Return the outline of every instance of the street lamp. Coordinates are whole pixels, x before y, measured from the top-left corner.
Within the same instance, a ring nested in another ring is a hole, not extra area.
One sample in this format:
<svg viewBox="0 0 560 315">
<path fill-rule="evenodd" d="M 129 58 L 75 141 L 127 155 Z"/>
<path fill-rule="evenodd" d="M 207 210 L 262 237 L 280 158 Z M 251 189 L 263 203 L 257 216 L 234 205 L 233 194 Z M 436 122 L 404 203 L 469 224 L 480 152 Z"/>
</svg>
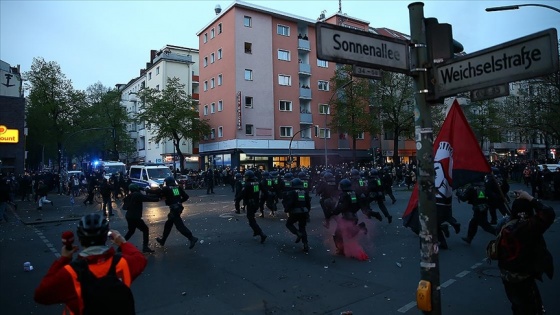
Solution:
<svg viewBox="0 0 560 315">
<path fill-rule="evenodd" d="M 291 138 L 289 145 L 289 157 L 288 162 L 290 165 L 290 173 L 292 169 L 292 162 L 293 164 L 292 155 L 291 147 L 294 137 L 295 139 L 295 136 L 303 131 L 307 130 L 313 127 L 313 125 L 312 125 L 310 126 L 309 126 L 300 130 L 294 134 Z"/>
<path fill-rule="evenodd" d="M 517 5 L 513 5 L 496 7 L 486 8 L 485 10 L 488 12 L 500 11 L 513 10 L 519 9 L 520 7 L 527 6 L 534 6 L 547 8 L 555 11 L 560 13 L 560 9 L 548 5 L 540 4 L 521 4 Z"/>
<path fill-rule="evenodd" d="M 324 135 L 324 148 L 325 168 L 329 167 L 328 166 L 327 147 L 326 128 L 327 130 L 327 119 L 328 115 L 330 112 L 330 104 L 333 98 L 338 92 L 340 90 L 344 88 L 353 82 L 354 81 L 350 80 L 339 87 L 334 91 L 329 100 L 327 104 L 327 111 L 323 114 L 325 115 L 324 130 L 323 137 Z"/>
</svg>

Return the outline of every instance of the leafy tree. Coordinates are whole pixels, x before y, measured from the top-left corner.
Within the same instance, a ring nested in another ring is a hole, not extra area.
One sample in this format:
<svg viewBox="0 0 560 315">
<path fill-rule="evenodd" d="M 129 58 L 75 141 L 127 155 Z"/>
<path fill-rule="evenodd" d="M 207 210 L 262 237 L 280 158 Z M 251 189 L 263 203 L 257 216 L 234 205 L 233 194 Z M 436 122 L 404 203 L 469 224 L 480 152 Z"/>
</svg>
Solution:
<svg viewBox="0 0 560 315">
<path fill-rule="evenodd" d="M 30 164 L 39 162 L 37 152 L 41 149 L 46 151 L 48 156 L 57 155 L 58 167 L 62 166 L 63 141 L 75 126 L 73 118 L 79 110 L 85 106 L 85 100 L 82 92 L 74 90 L 71 81 L 67 79 L 56 62 L 48 62 L 41 58 L 34 58 L 31 67 L 30 71 L 24 73 L 25 87 L 29 92 L 27 99 L 26 113 L 27 117 L 27 124 L 29 128 L 28 147 L 36 151 L 34 160 L 30 161 Z M 52 148 L 56 146 L 56 153 Z"/>
<path fill-rule="evenodd" d="M 199 140 L 210 133 L 210 126 L 207 121 L 199 119 L 198 107 L 198 103 L 192 99 L 191 95 L 187 95 L 184 84 L 180 82 L 179 78 L 168 78 L 165 89 L 161 90 L 146 88 L 139 92 L 139 96 L 142 101 L 139 112 L 135 118 L 140 121 L 144 121 L 148 127 L 153 128 L 154 134 L 151 140 L 157 142 L 172 139 L 177 153 L 183 162 L 184 157 L 180 147 L 180 139 L 191 139 L 195 141 Z M 181 171 L 184 171 L 184 163 L 181 163 Z"/>
<path fill-rule="evenodd" d="M 492 142 L 501 142 L 502 138 L 502 132 L 504 123 L 503 121 L 499 103 L 495 99 L 485 100 L 476 102 L 472 102 L 467 106 L 465 106 L 465 115 L 474 133 L 479 140 L 482 149 L 485 140 Z"/>
<path fill-rule="evenodd" d="M 381 80 L 372 81 L 373 87 L 372 102 L 377 111 L 379 111 L 380 121 L 385 132 L 393 135 L 393 160 L 397 165 L 399 160 L 398 153 L 398 146 L 399 136 L 405 136 L 408 138 L 414 138 L 414 95 L 413 93 L 412 78 L 403 74 L 383 71 Z"/>
<path fill-rule="evenodd" d="M 370 132 L 374 135 L 375 125 L 370 114 L 371 83 L 369 79 L 352 77 L 352 66 L 348 65 L 344 65 L 337 69 L 334 76 L 331 80 L 331 84 L 335 92 L 340 94 L 332 102 L 332 120 L 329 126 L 339 133 L 347 133 L 352 139 L 353 158 L 356 160 L 356 140 L 362 132 Z M 351 80 L 352 84 L 348 84 Z"/>
</svg>

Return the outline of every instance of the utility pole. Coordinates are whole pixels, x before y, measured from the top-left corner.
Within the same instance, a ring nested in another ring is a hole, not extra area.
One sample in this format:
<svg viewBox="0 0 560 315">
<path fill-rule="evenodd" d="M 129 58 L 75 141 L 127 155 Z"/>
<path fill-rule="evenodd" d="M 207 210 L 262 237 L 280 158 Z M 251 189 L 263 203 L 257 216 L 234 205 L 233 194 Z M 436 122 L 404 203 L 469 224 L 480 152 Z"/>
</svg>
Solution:
<svg viewBox="0 0 560 315">
<path fill-rule="evenodd" d="M 429 92 L 428 85 L 428 70 L 430 63 L 428 56 L 427 41 L 424 20 L 423 3 L 415 2 L 408 6 L 409 12 L 411 35 L 411 72 L 413 79 L 415 91 L 415 137 L 417 153 L 418 184 L 419 200 L 418 207 L 421 230 L 419 235 L 421 251 L 420 267 L 421 271 L 421 280 L 417 292 L 417 306 L 426 314 L 441 315 L 441 302 L 439 268 L 439 253 L 437 234 L 437 216 L 435 200 L 435 190 L 434 183 L 435 179 L 433 149 L 433 129 L 429 106 L 426 100 L 426 96 Z"/>
</svg>

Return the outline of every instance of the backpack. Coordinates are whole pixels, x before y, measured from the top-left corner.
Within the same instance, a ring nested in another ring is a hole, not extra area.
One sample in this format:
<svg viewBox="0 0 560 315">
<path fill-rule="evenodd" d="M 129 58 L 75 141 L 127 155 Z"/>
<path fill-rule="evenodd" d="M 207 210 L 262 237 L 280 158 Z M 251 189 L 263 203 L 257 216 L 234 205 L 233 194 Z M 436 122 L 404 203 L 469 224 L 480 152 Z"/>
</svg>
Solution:
<svg viewBox="0 0 560 315">
<path fill-rule="evenodd" d="M 516 259 L 519 255 L 521 250 L 521 246 L 519 241 L 513 234 L 519 220 L 518 219 L 514 219 L 509 221 L 502 227 L 495 240 L 491 240 L 486 247 L 486 251 L 488 259 L 493 260 L 500 260 L 506 262 L 510 262 Z"/>
<path fill-rule="evenodd" d="M 127 195 L 123 200 L 122 209 L 124 210 L 128 210 L 131 202 L 131 194 Z"/>
<path fill-rule="evenodd" d="M 81 286 L 82 298 L 84 305 L 83 315 L 96 315 L 100 314 L 109 315 L 122 315 L 135 314 L 134 298 L 131 289 L 119 279 L 116 273 L 116 266 L 121 258 L 121 254 L 115 254 L 108 272 L 105 276 L 98 278 L 90 271 L 86 259 L 75 260 L 70 264 L 76 273 Z"/>
</svg>

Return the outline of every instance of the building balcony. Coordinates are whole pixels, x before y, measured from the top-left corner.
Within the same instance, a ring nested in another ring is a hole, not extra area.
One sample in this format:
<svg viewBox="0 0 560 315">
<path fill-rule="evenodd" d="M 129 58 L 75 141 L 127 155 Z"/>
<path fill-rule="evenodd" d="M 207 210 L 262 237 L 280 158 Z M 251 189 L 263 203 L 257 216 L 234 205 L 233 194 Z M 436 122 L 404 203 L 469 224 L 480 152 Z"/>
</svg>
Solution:
<svg viewBox="0 0 560 315">
<path fill-rule="evenodd" d="M 300 113 L 300 124 L 312 124 L 312 114 L 310 113 Z"/>
<path fill-rule="evenodd" d="M 299 98 L 302 99 L 311 99 L 311 89 L 305 88 L 300 88 L 299 91 Z"/>
<path fill-rule="evenodd" d="M 299 67 L 298 74 L 303 75 L 311 76 L 311 68 L 310 64 L 299 63 Z"/>
<path fill-rule="evenodd" d="M 138 132 L 136 131 L 129 131 L 129 136 L 130 138 L 134 138 L 134 139 L 138 137 Z"/>
<path fill-rule="evenodd" d="M 192 93 L 192 99 L 197 100 L 199 100 L 199 93 Z"/>
<path fill-rule="evenodd" d="M 199 84 L 199 75 L 194 75 L 193 73 L 192 78 L 192 83 L 195 84 Z"/>
<path fill-rule="evenodd" d="M 309 40 L 302 39 L 298 39 L 298 50 L 308 51 L 312 50 L 310 48 L 310 44 Z"/>
</svg>

